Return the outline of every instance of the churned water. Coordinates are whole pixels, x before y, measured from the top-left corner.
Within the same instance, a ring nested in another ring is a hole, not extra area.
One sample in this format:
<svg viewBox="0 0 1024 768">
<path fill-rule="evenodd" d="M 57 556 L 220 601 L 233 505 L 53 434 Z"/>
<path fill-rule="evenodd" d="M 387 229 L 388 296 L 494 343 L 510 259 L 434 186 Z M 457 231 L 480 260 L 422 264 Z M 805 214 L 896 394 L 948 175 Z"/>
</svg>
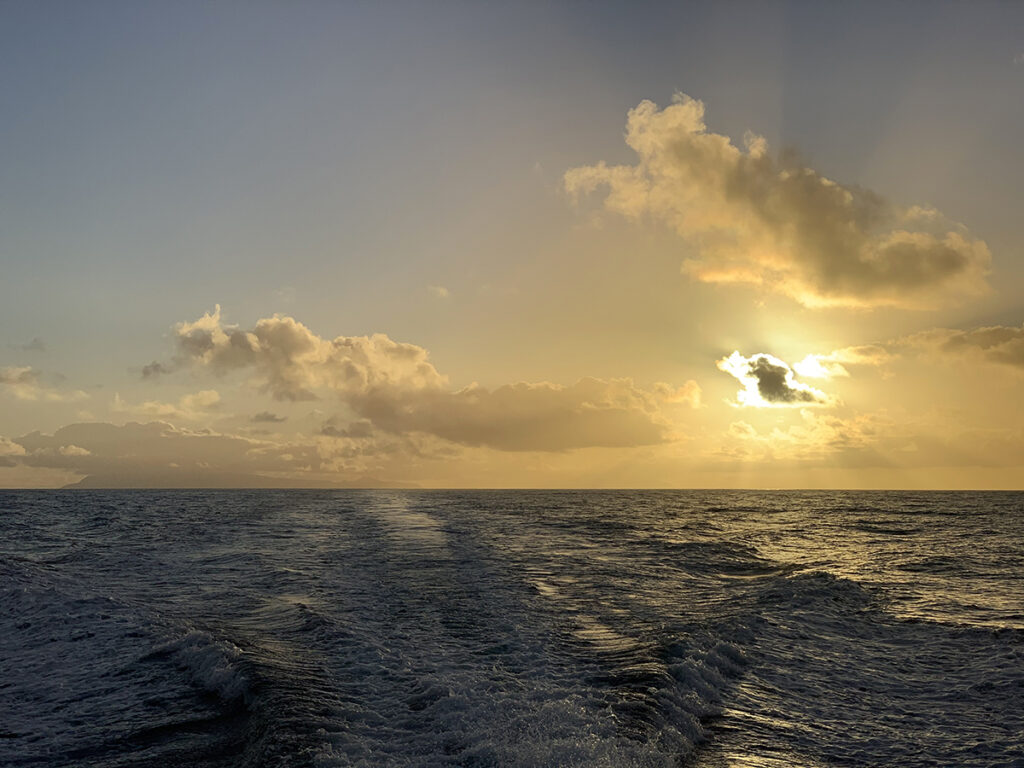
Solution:
<svg viewBox="0 0 1024 768">
<path fill-rule="evenodd" d="M 95 492 L 0 492 L 0 764 L 8 766 L 642 766 L 1024 766 L 1024 495 L 1011 493 L 725 492 L 470 492 L 344 491 Z"/>
</svg>

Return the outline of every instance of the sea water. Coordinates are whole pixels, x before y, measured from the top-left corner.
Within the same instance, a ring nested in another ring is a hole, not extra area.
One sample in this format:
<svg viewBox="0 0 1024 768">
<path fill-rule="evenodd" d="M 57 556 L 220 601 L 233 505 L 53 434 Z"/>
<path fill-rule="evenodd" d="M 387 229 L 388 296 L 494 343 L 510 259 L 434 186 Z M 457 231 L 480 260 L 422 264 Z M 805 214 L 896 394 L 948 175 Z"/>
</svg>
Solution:
<svg viewBox="0 0 1024 768">
<path fill-rule="evenodd" d="M 695 766 L 706 768 L 789 766 L 1024 766 L 1024 494 L 824 492 L 50 491 L 0 493 L 0 764 L 9 766 Z"/>
</svg>

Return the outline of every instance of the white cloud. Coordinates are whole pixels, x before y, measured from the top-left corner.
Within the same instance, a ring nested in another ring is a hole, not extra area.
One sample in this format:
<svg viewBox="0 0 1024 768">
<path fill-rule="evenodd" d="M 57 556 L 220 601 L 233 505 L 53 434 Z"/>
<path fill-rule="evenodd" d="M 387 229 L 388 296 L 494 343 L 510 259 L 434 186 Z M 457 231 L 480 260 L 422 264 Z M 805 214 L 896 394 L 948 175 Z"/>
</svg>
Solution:
<svg viewBox="0 0 1024 768">
<path fill-rule="evenodd" d="M 843 348 L 826 354 L 809 354 L 802 360 L 793 365 L 794 371 L 802 377 L 824 379 L 838 377 L 849 377 L 849 372 L 845 366 L 882 366 L 895 356 L 880 345 L 862 345 Z"/>
<path fill-rule="evenodd" d="M 735 350 L 731 355 L 718 361 L 717 365 L 719 369 L 731 375 L 743 384 L 744 388 L 737 393 L 737 405 L 750 407 L 799 407 L 833 405 L 835 401 L 825 393 L 796 380 L 793 371 L 787 363 L 769 354 L 761 353 L 747 358 Z"/>
</svg>

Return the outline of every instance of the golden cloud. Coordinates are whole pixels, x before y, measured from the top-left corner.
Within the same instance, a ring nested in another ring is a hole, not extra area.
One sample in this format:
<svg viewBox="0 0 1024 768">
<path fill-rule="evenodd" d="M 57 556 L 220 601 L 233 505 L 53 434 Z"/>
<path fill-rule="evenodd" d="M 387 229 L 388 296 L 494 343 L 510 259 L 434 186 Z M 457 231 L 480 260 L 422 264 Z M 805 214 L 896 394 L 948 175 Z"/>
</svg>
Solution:
<svg viewBox="0 0 1024 768">
<path fill-rule="evenodd" d="M 626 142 L 639 156 L 636 166 L 610 166 L 602 162 L 569 170 L 564 176 L 565 188 L 574 195 L 605 189 L 604 208 L 633 219 L 648 217 L 667 224 L 693 245 L 698 255 L 685 261 L 684 270 L 700 281 L 716 283 L 748 282 L 791 297 L 808 307 L 835 306 L 869 307 L 883 305 L 911 308 L 931 307 L 953 298 L 985 292 L 990 253 L 985 243 L 931 209 L 918 206 L 903 208 L 866 189 L 841 185 L 791 161 L 771 159 L 764 138 L 748 133 L 741 149 L 726 136 L 706 130 L 704 103 L 679 93 L 671 106 L 659 110 L 653 102 L 643 101 L 628 114 Z"/>
<path fill-rule="evenodd" d="M 339 398 L 357 415 L 379 430 L 395 434 L 422 433 L 467 446 L 482 446 L 511 451 L 558 451 L 587 447 L 620 447 L 657 444 L 668 439 L 668 424 L 660 412 L 660 402 L 675 401 L 699 402 L 699 387 L 692 381 L 678 389 L 662 383 L 654 393 L 636 387 L 630 379 L 582 379 L 569 386 L 547 383 L 514 383 L 490 389 L 474 384 L 455 391 L 429 361 L 427 351 L 419 346 L 394 341 L 385 335 L 324 339 L 293 318 L 279 315 L 259 320 L 250 331 L 222 324 L 219 307 L 196 321 L 176 326 L 177 362 L 221 374 L 248 370 L 257 386 L 279 400 L 316 399 L 325 394 Z"/>
<path fill-rule="evenodd" d="M 88 399 L 88 394 L 80 390 L 60 390 L 43 384 L 43 375 L 37 370 L 28 366 L 0 368 L 0 385 L 16 399 L 26 401 L 63 402 L 73 402 Z"/>
<path fill-rule="evenodd" d="M 737 394 L 737 405 L 749 407 L 801 407 L 834 405 L 834 399 L 814 388 L 796 380 L 793 369 L 785 362 L 769 354 L 760 353 L 747 358 L 735 350 L 731 355 L 718 361 L 717 367 L 737 379 L 744 387 Z"/>
<path fill-rule="evenodd" d="M 961 329 L 937 328 L 904 337 L 893 342 L 891 346 L 916 348 L 939 356 L 974 357 L 988 362 L 1020 368 L 1024 368 L 1024 326 L 989 326 L 965 330 Z"/>
</svg>

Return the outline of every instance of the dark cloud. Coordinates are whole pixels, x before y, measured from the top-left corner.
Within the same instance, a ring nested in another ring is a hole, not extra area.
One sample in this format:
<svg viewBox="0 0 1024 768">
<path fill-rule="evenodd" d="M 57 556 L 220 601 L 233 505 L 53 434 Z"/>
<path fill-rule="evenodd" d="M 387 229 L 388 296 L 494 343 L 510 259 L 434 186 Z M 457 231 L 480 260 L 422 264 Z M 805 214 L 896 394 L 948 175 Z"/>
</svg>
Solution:
<svg viewBox="0 0 1024 768">
<path fill-rule="evenodd" d="M 330 437 L 354 439 L 363 439 L 372 437 L 374 432 L 372 423 L 364 420 L 351 423 L 344 426 L 339 426 L 332 421 L 325 423 L 320 429 L 319 434 L 325 436 Z"/>
<path fill-rule="evenodd" d="M 172 372 L 173 368 L 158 361 L 154 361 L 144 366 L 141 369 L 142 378 L 146 379 L 155 378 L 168 373 Z"/>
<path fill-rule="evenodd" d="M 251 421 L 254 423 L 280 423 L 286 421 L 287 417 L 278 415 L 268 411 L 263 411 L 252 416 Z"/>
<path fill-rule="evenodd" d="M 745 358 L 737 351 L 728 357 L 718 361 L 717 365 L 719 369 L 730 374 L 745 386 L 738 394 L 738 404 L 746 406 L 762 407 L 781 406 L 833 405 L 833 400 L 824 393 L 797 380 L 793 370 L 787 363 L 770 355 L 762 353 Z"/>
<path fill-rule="evenodd" d="M 762 398 L 771 403 L 799 403 L 818 402 L 818 398 L 811 392 L 803 389 L 795 389 L 790 385 L 788 380 L 792 378 L 792 371 L 788 366 L 773 364 L 766 356 L 757 356 L 747 369 L 757 380 L 757 388 Z"/>
</svg>

